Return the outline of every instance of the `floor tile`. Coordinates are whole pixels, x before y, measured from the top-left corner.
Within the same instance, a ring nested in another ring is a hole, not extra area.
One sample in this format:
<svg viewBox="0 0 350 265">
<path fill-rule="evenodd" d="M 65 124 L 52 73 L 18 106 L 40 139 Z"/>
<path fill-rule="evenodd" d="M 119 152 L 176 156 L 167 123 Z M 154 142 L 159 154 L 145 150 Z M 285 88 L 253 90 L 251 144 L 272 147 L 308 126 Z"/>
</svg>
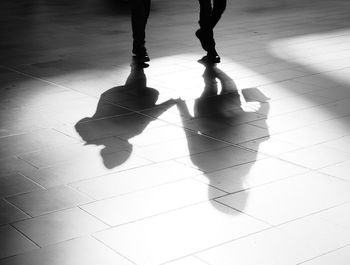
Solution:
<svg viewBox="0 0 350 265">
<path fill-rule="evenodd" d="M 143 191 L 132 193 L 130 194 L 96 202 L 82 206 L 83 209 L 109 225 L 114 226 L 142 219 L 143 218 L 163 213 L 176 209 L 224 195 L 225 193 L 193 180 L 189 179 L 169 184 L 163 185 Z"/>
<path fill-rule="evenodd" d="M 350 114 L 350 110 L 349 105 L 350 100 L 349 98 L 345 98 L 345 99 L 340 100 L 333 103 L 328 104 L 323 107 L 325 107 L 329 110 L 336 114 L 337 116 L 338 117 L 345 116 Z"/>
<path fill-rule="evenodd" d="M 346 203 L 339 206 L 331 208 L 316 214 L 317 217 L 323 219 L 321 220 L 326 220 L 334 224 L 344 228 L 349 229 L 350 227 L 350 203 Z"/>
<path fill-rule="evenodd" d="M 323 144 L 324 146 L 336 149 L 340 151 L 346 152 L 350 152 L 348 147 L 350 143 L 350 136 L 346 136 L 330 141 L 326 142 Z"/>
<path fill-rule="evenodd" d="M 47 188 L 72 183 L 77 181 L 105 175 L 151 164 L 151 161 L 133 154 L 130 150 L 126 151 L 121 150 L 115 153 L 109 153 L 108 150 L 104 151 L 103 150 L 97 155 L 78 156 L 75 160 L 63 162 L 53 166 L 37 170 L 27 171 L 24 175 L 39 184 Z"/>
<path fill-rule="evenodd" d="M 52 146 L 56 146 L 66 144 L 72 144 L 77 141 L 67 136 L 53 130 L 42 130 L 44 131 L 39 131 L 31 133 L 19 135 L 4 137 L 6 138 L 0 138 L 0 146 L 1 158 L 9 157 L 23 153 L 40 149 Z"/>
<path fill-rule="evenodd" d="M 6 201 L 2 199 L 0 201 L 0 225 L 7 224 L 20 220 L 26 219 L 30 217 L 22 211 L 17 208 L 11 204 Z"/>
<path fill-rule="evenodd" d="M 96 199 L 102 199 L 119 195 L 125 194 L 136 191 L 183 179 L 203 173 L 200 171 L 193 168 L 171 161 L 146 166 L 117 173 L 74 183 L 73 182 L 72 186 Z"/>
<path fill-rule="evenodd" d="M 191 136 L 195 135 L 189 131 L 186 135 L 186 133 L 183 129 L 176 126 L 168 125 L 170 126 L 164 126 L 157 128 L 152 128 L 143 132 L 143 133 L 136 135 L 133 132 L 130 136 L 130 134 L 120 135 L 119 137 L 124 140 L 128 140 L 132 145 L 141 146 L 147 146 L 159 143 L 177 139 L 186 138 L 187 134 Z"/>
<path fill-rule="evenodd" d="M 5 177 L 10 175 L 15 174 L 19 172 L 24 173 L 28 171 L 31 171 L 36 168 L 26 162 L 15 157 L 10 157 L 12 158 L 0 159 L 0 175 L 1 177 Z"/>
<path fill-rule="evenodd" d="M 342 117 L 347 114 L 339 113 L 333 110 L 333 106 L 323 105 L 296 111 L 272 117 L 269 117 L 266 121 L 262 120 L 251 122 L 251 124 L 264 128 L 267 128 L 270 132 L 272 134 L 284 132 L 288 132 L 290 130 L 300 129 L 306 126 L 311 126 L 311 125 L 330 120 Z"/>
<path fill-rule="evenodd" d="M 194 154 L 208 151 L 222 148 L 229 145 L 229 144 L 205 136 L 197 135 L 193 135 L 193 136 L 176 140 L 164 142 L 147 146 L 138 147 L 134 148 L 135 152 L 141 156 L 146 158 L 152 161 L 158 162 L 177 158 Z M 163 151 L 166 150 L 166 152 Z"/>
<path fill-rule="evenodd" d="M 235 144 L 237 144 L 257 139 L 266 137 L 270 136 L 268 130 L 261 128 L 248 124 L 243 124 L 245 125 L 241 125 L 230 127 L 229 127 L 216 131 L 211 131 L 204 133 L 207 135 L 214 138 L 225 141 Z"/>
<path fill-rule="evenodd" d="M 186 258 L 185 258 L 174 261 L 173 262 L 165 263 L 167 265 L 203 265 L 207 264 L 203 262 L 199 259 L 195 257 L 191 256 Z"/>
<path fill-rule="evenodd" d="M 349 176 L 350 168 L 350 160 L 349 160 L 327 167 L 318 170 L 321 172 L 332 176 L 333 176 L 345 179 L 345 180 L 350 181 L 350 174 Z"/>
<path fill-rule="evenodd" d="M 340 100 L 345 98 L 350 97 L 350 94 L 348 88 L 345 86 L 341 86 L 337 87 L 334 87 L 326 89 L 319 90 L 313 91 L 308 94 L 313 95 L 315 95 L 329 98 L 335 100 Z"/>
<path fill-rule="evenodd" d="M 349 183 L 324 175 L 316 173 L 310 173 L 288 178 L 281 181 L 248 190 L 216 199 L 220 202 L 231 207 L 272 224 L 279 224 L 299 218 L 316 212 L 322 210 L 350 201 L 349 191 L 350 187 Z"/>
<path fill-rule="evenodd" d="M 324 167 L 333 165 L 350 159 L 349 154 L 334 149 L 316 145 L 317 146 L 301 149 L 280 155 L 280 158 L 289 162 L 295 163 L 302 166 L 313 169 L 323 168 Z"/>
<path fill-rule="evenodd" d="M 68 208 L 76 206 L 81 204 L 88 203 L 91 199 L 84 195 L 78 192 L 73 189 L 66 186 L 59 186 L 51 189 L 35 191 L 28 193 L 14 196 L 6 198 L 9 202 L 13 204 L 28 214 L 32 216 L 36 216 L 51 212 Z"/>
<path fill-rule="evenodd" d="M 10 108 L 0 114 L 2 122 L 2 130 L 0 136 L 5 137 L 10 137 L 11 141 L 6 143 L 2 143 L 4 149 L 7 144 L 13 149 L 7 150 L 12 152 L 21 151 L 25 151 L 30 150 L 34 146 L 27 147 L 29 146 L 14 146 L 12 141 L 15 139 L 25 140 L 22 138 L 32 136 L 34 135 L 30 133 L 40 130 L 50 130 L 54 127 L 60 125 L 60 123 L 51 117 L 44 111 L 40 109 L 14 108 Z M 5 156 L 10 154 L 8 152 L 1 155 Z M 24 134 L 26 135 L 20 137 L 17 135 L 22 135 Z M 48 141 L 47 143 L 52 143 Z M 11 137 L 16 136 L 18 137 Z"/>
<path fill-rule="evenodd" d="M 264 156 L 259 156 L 254 152 L 247 151 L 236 147 L 227 147 L 221 149 L 215 150 L 193 155 L 188 157 L 178 159 L 176 160 L 187 165 L 192 166 L 203 172 L 210 172 L 237 165 L 246 163 L 251 162 L 263 157 Z"/>
<path fill-rule="evenodd" d="M 348 264 L 348 263 L 350 259 L 350 247 L 346 245 L 346 247 L 341 248 L 321 256 L 306 262 L 300 264 L 307 265 L 324 265 L 333 264 L 344 265 Z"/>
<path fill-rule="evenodd" d="M 219 189 L 230 193 L 239 191 L 279 180 L 288 177 L 304 173 L 308 171 L 307 169 L 272 158 L 268 158 L 253 162 L 228 168 L 210 173 L 196 177 L 196 179 L 204 182 Z"/>
<path fill-rule="evenodd" d="M 179 125 L 191 130 L 204 133 L 205 132 L 213 130 L 219 130 L 230 126 L 231 125 L 227 123 L 222 121 L 216 117 L 202 117 L 200 118 L 196 118 L 186 119 L 178 122 Z"/>
<path fill-rule="evenodd" d="M 75 136 L 77 132 L 81 139 L 88 143 L 94 140 L 114 136 L 125 135 L 124 139 L 129 139 L 133 137 L 142 133 L 145 128 L 152 128 L 156 119 L 135 113 L 131 113 L 133 114 L 124 115 L 116 117 L 94 120 L 88 118 L 84 118 L 75 124 Z M 164 123 L 160 123 L 156 123 L 156 127 L 164 125 Z"/>
<path fill-rule="evenodd" d="M 276 116 L 272 117 L 267 118 L 269 119 L 264 120 L 260 120 L 249 123 L 251 124 L 262 128 L 266 128 L 270 133 L 272 135 L 279 133 L 288 132 L 291 130 L 299 129 L 309 125 L 315 123 L 315 120 L 311 120 L 302 116 L 300 117 L 301 110 L 296 112 L 294 112 Z"/>
<path fill-rule="evenodd" d="M 0 259 L 3 258 L 19 254 L 33 250 L 39 248 L 35 244 L 12 227 L 8 225 L 4 225 L 6 226 L 0 226 Z"/>
<path fill-rule="evenodd" d="M 143 264 L 159 264 L 206 248 L 211 247 L 266 228 L 266 225 L 245 215 L 239 213 L 229 208 L 213 202 L 211 203 L 203 203 L 195 206 L 189 207 L 163 215 L 107 230 L 95 235 L 98 239 L 118 252 L 130 258 L 133 262 Z"/>
<path fill-rule="evenodd" d="M 86 159 L 93 157 L 99 157 L 101 151 L 103 147 L 104 153 L 108 154 L 116 153 L 124 150 L 126 151 L 130 149 L 130 145 L 126 142 L 120 139 L 113 137 L 108 138 L 104 138 L 99 141 L 92 142 L 88 145 L 77 144 L 46 149 L 34 152 L 31 152 L 18 156 L 22 159 L 33 165 L 38 168 L 47 167 L 60 163 Z"/>
<path fill-rule="evenodd" d="M 279 140 L 274 137 L 268 137 L 264 138 L 261 138 L 243 143 L 239 144 L 239 145 L 261 153 L 273 156 L 277 156 L 281 154 L 289 152 L 294 151 L 300 148 L 297 145 L 282 141 Z"/>
<path fill-rule="evenodd" d="M 232 264 L 233 259 L 237 264 L 244 265 L 260 264 L 267 265 L 284 264 L 288 265 L 297 264 L 349 243 L 347 236 L 349 231 L 325 221 L 311 217 L 289 223 L 285 225 L 256 234 L 200 253 L 196 255 L 204 261 L 212 265 L 224 265 Z"/>
<path fill-rule="evenodd" d="M 22 193 L 30 192 L 36 190 L 42 189 L 42 187 L 41 187 L 32 181 L 19 174 L 13 174 L 6 176 L 0 177 L 0 197 L 6 197 L 11 196 Z"/>
<path fill-rule="evenodd" d="M 299 78 L 296 78 L 295 81 L 298 82 L 306 84 L 310 84 L 321 88 L 331 88 L 335 84 L 330 81 L 326 80 L 319 75 L 314 75 L 312 76 L 307 76 Z"/>
<path fill-rule="evenodd" d="M 16 229 L 17 229 L 41 247 L 69 240 L 75 238 L 90 234 L 94 232 L 108 228 L 109 227 L 100 221 L 78 208 L 70 209 L 48 214 L 22 221 L 13 224 Z"/>
<path fill-rule="evenodd" d="M 288 80 L 288 81 L 277 83 L 267 85 L 259 87 L 259 90 L 267 97 L 273 100 L 288 98 L 295 96 L 317 89 L 314 85 L 302 84 L 298 82 L 296 82 L 292 80 Z"/>
<path fill-rule="evenodd" d="M 305 95 L 296 96 L 283 99 L 275 100 L 270 102 L 268 110 L 268 114 L 264 109 L 258 111 L 259 113 L 273 117 L 274 116 L 279 115 L 312 107 L 319 105 L 322 105 L 330 102 L 333 100 L 323 97 L 319 97 L 314 95 L 312 96 L 307 95 L 303 94 Z"/>
<path fill-rule="evenodd" d="M 322 143 L 328 141 L 336 139 L 347 135 L 349 118 L 347 117 L 345 118 L 340 118 L 322 122 L 320 123 L 288 132 L 285 132 L 276 136 L 279 139 L 303 146 L 309 146 Z M 315 131 L 319 132 L 315 135 L 314 133 Z"/>
<path fill-rule="evenodd" d="M 133 264 L 110 249 L 94 239 L 88 237 L 86 238 L 79 238 L 39 249 L 25 254 L 16 256 L 5 260 L 0 260 L 0 264 L 5 265 L 25 264 L 32 265 L 47 265 L 45 264 L 58 265 L 64 264 L 71 265 L 91 265 L 96 264 L 113 265 L 111 264 L 129 265 Z"/>
</svg>

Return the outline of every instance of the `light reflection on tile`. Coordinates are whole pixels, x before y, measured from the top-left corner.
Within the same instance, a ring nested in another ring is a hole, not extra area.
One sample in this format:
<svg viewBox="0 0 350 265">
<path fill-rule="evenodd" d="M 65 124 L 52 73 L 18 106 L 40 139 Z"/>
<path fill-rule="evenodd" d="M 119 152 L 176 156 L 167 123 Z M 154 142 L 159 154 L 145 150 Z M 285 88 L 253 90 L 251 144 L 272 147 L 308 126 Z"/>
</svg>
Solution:
<svg viewBox="0 0 350 265">
<path fill-rule="evenodd" d="M 272 224 L 276 225 L 318 212 L 341 204 L 350 201 L 350 183 L 317 173 L 309 173 L 304 175 L 300 175 L 288 178 L 269 184 L 219 198 L 218 201 L 226 205 L 230 206 L 243 212 Z M 312 195 L 309 194 L 312 189 Z"/>
<path fill-rule="evenodd" d="M 227 265 L 232 264 L 233 259 L 239 264 L 245 265 L 256 264 L 269 264 L 273 265 L 284 264 L 288 265 L 299 264 L 304 261 L 320 255 L 329 251 L 343 246 L 349 242 L 347 238 L 350 231 L 325 221 L 312 217 L 289 223 L 280 227 L 262 232 L 231 243 L 225 244 L 216 248 L 197 254 L 200 259 L 212 265 Z"/>
<path fill-rule="evenodd" d="M 202 172 L 200 171 L 176 162 L 171 161 L 169 162 L 159 163 L 133 169 L 92 179 L 73 183 L 71 185 L 81 191 L 96 199 L 101 199 L 124 194 L 163 184 L 168 183 L 201 174 Z"/>
<path fill-rule="evenodd" d="M 114 226 L 139 220 L 148 217 L 167 212 L 172 210 L 215 198 L 226 194 L 226 193 L 190 179 L 160 186 L 147 190 L 96 202 L 81 207 L 83 209 L 111 226 Z"/>
<path fill-rule="evenodd" d="M 149 264 L 158 264 L 213 246 L 267 228 L 265 224 L 258 221 L 222 205 L 213 202 L 211 203 L 204 203 L 182 209 L 166 214 L 110 229 L 96 234 L 97 238 L 123 255 L 127 256 L 136 263 Z"/>
</svg>

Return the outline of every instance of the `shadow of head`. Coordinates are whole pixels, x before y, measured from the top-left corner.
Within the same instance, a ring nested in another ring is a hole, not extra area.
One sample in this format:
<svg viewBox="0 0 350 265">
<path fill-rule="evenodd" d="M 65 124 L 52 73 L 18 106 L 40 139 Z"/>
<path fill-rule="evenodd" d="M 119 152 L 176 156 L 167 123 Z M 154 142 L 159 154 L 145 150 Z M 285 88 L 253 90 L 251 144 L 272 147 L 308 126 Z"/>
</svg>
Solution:
<svg viewBox="0 0 350 265">
<path fill-rule="evenodd" d="M 115 137 L 114 134 L 119 134 L 119 126 L 123 125 L 114 123 L 113 119 L 97 120 L 93 118 L 88 117 L 82 119 L 75 125 L 75 129 L 85 143 L 85 145 L 90 145 L 101 146 L 100 154 L 104 165 L 107 169 L 112 169 L 126 162 L 130 156 L 133 148 L 131 144 L 127 141 L 123 141 Z M 107 128 L 108 132 L 105 132 Z"/>
<path fill-rule="evenodd" d="M 190 116 L 186 103 L 183 101 L 179 101 L 178 106 L 179 112 L 183 118 L 183 127 L 192 129 L 192 134 L 194 126 L 197 134 L 207 138 L 207 141 L 202 142 L 209 145 L 201 148 L 208 151 L 202 153 L 198 153 L 198 143 L 192 135 L 188 133 L 187 142 L 189 151 L 192 164 L 200 170 L 209 181 L 208 198 L 215 198 L 216 188 L 229 193 L 242 191 L 239 197 L 239 209 L 244 209 L 249 194 L 245 190 L 245 179 L 254 163 L 258 152 L 248 151 L 236 145 L 257 138 L 269 139 L 267 130 L 257 128 L 252 134 L 249 130 L 255 130 L 254 126 L 247 124 L 260 116 L 264 120 L 264 115 L 261 116 L 257 114 L 262 108 L 267 115 L 268 109 L 268 98 L 256 88 L 250 88 L 238 90 L 236 85 L 233 79 L 214 65 L 205 65 L 205 70 L 203 75 L 204 83 L 204 90 L 200 97 L 195 100 L 194 105 L 194 117 Z M 214 207 L 221 211 L 223 208 L 218 206 L 212 199 L 211 201 Z M 230 170 L 230 168 L 237 168 L 237 170 Z"/>
</svg>

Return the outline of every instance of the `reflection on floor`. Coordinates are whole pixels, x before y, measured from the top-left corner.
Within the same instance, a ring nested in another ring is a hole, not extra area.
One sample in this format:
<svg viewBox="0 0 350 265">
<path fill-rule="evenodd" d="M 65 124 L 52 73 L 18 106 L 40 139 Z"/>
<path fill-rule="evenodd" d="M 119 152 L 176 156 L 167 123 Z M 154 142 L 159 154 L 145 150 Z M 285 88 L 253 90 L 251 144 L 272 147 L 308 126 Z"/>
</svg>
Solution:
<svg viewBox="0 0 350 265">
<path fill-rule="evenodd" d="M 198 7 L 196 1 L 153 1 L 153 8 L 147 31 L 149 52 L 152 59 L 148 68 L 138 65 L 131 60 L 129 14 L 126 2 L 88 0 L 84 1 L 7 1 L 0 3 L 1 36 L 0 51 L 0 264 L 53 265 L 103 264 L 138 265 L 279 265 L 294 264 L 317 265 L 350 265 L 350 22 L 348 1 L 314 0 L 229 1 L 227 10 L 216 31 L 217 47 L 223 62 L 216 66 L 197 63 L 203 54 L 194 33 L 197 28 Z"/>
</svg>

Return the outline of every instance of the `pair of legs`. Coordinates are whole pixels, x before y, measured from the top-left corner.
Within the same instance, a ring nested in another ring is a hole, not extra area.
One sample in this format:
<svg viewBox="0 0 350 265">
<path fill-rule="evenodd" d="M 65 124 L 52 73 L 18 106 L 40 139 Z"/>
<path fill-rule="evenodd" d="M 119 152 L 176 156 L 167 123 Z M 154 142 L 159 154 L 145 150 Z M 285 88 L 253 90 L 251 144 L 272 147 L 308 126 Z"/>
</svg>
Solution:
<svg viewBox="0 0 350 265">
<path fill-rule="evenodd" d="M 217 53 L 215 47 L 214 33 L 213 31 L 220 19 L 225 10 L 227 0 L 199 0 L 200 8 L 199 21 L 200 29 L 196 31 L 196 35 L 199 39 L 204 50 L 208 53 L 206 58 L 213 62 L 220 62 L 220 58 Z"/>
<path fill-rule="evenodd" d="M 226 7 L 226 0 L 199 0 L 200 8 L 199 22 L 200 28 L 196 33 L 196 36 L 200 39 L 203 49 L 207 51 L 207 58 L 213 62 L 220 62 L 220 58 L 215 49 L 215 43 L 213 31 L 214 28 L 220 19 Z M 150 12 L 151 0 L 131 0 L 131 16 L 133 36 L 133 52 L 137 59 L 144 61 L 150 61 L 145 46 L 145 31 L 147 22 Z"/>
<path fill-rule="evenodd" d="M 147 22 L 150 12 L 151 4 L 151 0 L 130 0 L 131 8 L 131 17 L 133 37 L 133 48 L 132 53 L 139 59 L 145 61 L 150 61 L 145 46 L 145 31 Z"/>
</svg>

